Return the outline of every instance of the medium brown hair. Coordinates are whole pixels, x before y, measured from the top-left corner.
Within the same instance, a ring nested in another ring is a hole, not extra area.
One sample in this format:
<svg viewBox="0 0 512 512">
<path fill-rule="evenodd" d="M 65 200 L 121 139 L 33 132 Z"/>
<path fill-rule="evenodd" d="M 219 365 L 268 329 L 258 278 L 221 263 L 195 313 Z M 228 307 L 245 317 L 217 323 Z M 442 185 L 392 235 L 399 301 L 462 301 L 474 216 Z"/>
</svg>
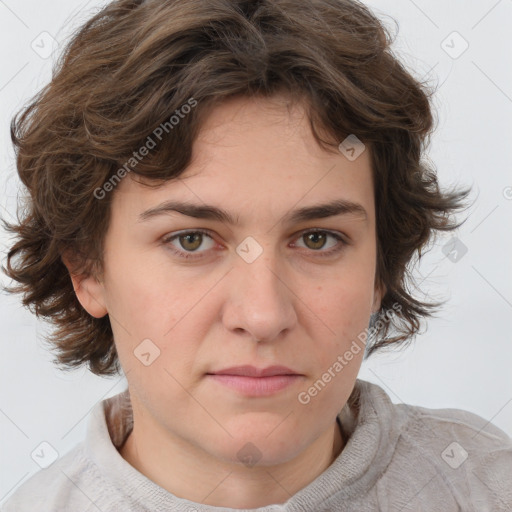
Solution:
<svg viewBox="0 0 512 512">
<path fill-rule="evenodd" d="M 18 283 L 9 290 L 23 293 L 23 303 L 56 326 L 49 339 L 57 356 L 55 362 L 69 368 L 87 363 L 91 371 L 99 375 L 114 374 L 120 369 L 108 315 L 99 319 L 91 317 L 78 302 L 68 271 L 60 258 L 65 251 L 74 255 L 75 268 L 82 273 L 101 272 L 103 240 L 109 223 L 110 205 L 114 191 L 99 199 L 96 192 L 112 179 L 159 126 L 167 122 L 165 138 L 131 169 L 131 175 L 157 185 L 181 175 L 190 162 L 192 145 L 208 113 L 228 97 L 272 96 L 280 91 L 305 105 L 314 137 L 326 151 L 338 151 L 338 144 L 353 133 L 371 150 L 377 225 L 377 259 L 376 278 L 386 289 L 380 311 L 399 308 L 396 315 L 384 316 L 374 343 L 368 345 L 368 355 L 378 349 L 408 341 L 419 331 L 421 317 L 431 316 L 438 304 L 422 302 L 408 293 L 412 257 L 420 256 L 436 230 L 450 230 L 460 226 L 448 220 L 454 209 L 461 208 L 469 190 L 441 192 L 433 166 L 423 158 L 434 125 L 430 102 L 433 91 L 413 77 L 390 49 L 394 38 L 365 5 L 353 0 L 118 0 L 107 5 L 74 33 L 54 67 L 53 78 L 12 120 L 11 137 L 16 149 L 18 174 L 29 194 L 17 224 L 3 223 L 17 237 L 8 254 L 5 272 Z M 168 120 L 193 97 L 196 106 L 171 129 Z"/>
</svg>

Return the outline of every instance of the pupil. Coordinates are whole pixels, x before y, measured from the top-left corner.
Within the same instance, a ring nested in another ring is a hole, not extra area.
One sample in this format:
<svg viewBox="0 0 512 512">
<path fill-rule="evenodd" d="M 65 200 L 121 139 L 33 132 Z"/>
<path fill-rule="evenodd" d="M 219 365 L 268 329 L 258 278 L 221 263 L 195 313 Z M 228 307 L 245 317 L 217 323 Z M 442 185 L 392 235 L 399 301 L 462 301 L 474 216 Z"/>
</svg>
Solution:
<svg viewBox="0 0 512 512">
<path fill-rule="evenodd" d="M 325 239 L 325 234 L 319 233 L 310 233 L 308 237 L 311 242 L 313 242 L 314 248 L 320 248 L 324 245 Z"/>
<path fill-rule="evenodd" d="M 188 249 L 197 249 L 197 243 L 196 247 L 186 247 L 189 243 L 193 245 L 194 244 L 194 240 L 197 242 L 198 239 L 199 241 L 201 236 L 199 233 L 189 234 L 184 236 L 185 242 L 185 248 Z"/>
</svg>

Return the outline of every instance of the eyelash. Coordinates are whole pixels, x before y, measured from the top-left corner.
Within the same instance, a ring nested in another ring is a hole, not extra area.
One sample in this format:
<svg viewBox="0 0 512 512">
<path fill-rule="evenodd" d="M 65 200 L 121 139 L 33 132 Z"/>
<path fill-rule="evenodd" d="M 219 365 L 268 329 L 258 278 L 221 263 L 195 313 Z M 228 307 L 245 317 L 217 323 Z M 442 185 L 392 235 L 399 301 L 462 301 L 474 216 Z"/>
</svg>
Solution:
<svg viewBox="0 0 512 512">
<path fill-rule="evenodd" d="M 181 251 L 172 246 L 170 243 L 176 239 L 191 234 L 203 234 L 213 239 L 210 232 L 199 228 L 194 230 L 178 232 L 178 233 L 171 236 L 167 236 L 162 239 L 163 244 L 167 245 L 174 254 L 185 259 L 199 259 L 203 257 L 201 252 L 198 253 L 192 252 Z M 328 257 L 341 252 L 348 243 L 343 237 L 336 233 L 331 231 L 313 228 L 301 232 L 297 238 L 298 239 L 307 234 L 314 233 L 324 233 L 336 239 L 340 244 L 326 251 L 321 251 L 309 250 L 314 253 L 318 253 L 317 256 L 322 257 Z"/>
</svg>

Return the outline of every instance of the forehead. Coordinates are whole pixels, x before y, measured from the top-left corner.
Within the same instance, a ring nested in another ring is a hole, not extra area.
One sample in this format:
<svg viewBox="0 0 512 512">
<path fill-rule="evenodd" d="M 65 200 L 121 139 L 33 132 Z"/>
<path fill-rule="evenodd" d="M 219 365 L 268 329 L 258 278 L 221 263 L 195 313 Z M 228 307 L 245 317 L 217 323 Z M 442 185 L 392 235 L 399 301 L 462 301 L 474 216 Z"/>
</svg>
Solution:
<svg viewBox="0 0 512 512">
<path fill-rule="evenodd" d="M 233 212 L 242 223 L 251 215 L 279 217 L 292 208 L 342 199 L 363 204 L 369 215 L 373 214 L 373 190 L 369 149 L 364 151 L 353 161 L 341 152 L 328 152 L 317 143 L 312 133 L 306 111 L 300 103 L 292 103 L 285 95 L 268 99 L 259 97 L 230 99 L 214 108 L 203 124 L 193 146 L 191 163 L 180 176 L 155 189 L 142 186 L 132 179 L 122 180 L 119 197 L 127 194 L 131 197 L 130 206 L 140 212 L 171 199 L 218 206 Z"/>
<path fill-rule="evenodd" d="M 194 144 L 193 158 L 207 165 L 210 161 L 210 157 L 220 158 L 224 155 L 237 156 L 250 162 L 257 159 L 259 163 L 276 161 L 288 157 L 293 163 L 302 160 L 308 165 L 317 161 L 331 162 L 333 152 L 329 153 L 317 143 L 312 134 L 304 102 L 293 101 L 291 97 L 281 94 L 268 98 L 257 96 L 232 98 L 225 101 L 212 110 L 204 122 Z"/>
</svg>

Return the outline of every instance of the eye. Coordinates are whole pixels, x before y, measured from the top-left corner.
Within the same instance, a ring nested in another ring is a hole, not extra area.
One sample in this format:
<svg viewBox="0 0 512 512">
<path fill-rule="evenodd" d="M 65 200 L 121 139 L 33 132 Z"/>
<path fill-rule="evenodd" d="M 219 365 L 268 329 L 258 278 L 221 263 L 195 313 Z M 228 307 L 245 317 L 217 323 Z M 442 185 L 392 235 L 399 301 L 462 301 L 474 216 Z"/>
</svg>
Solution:
<svg viewBox="0 0 512 512">
<path fill-rule="evenodd" d="M 211 236 L 206 231 L 198 229 L 194 231 L 187 231 L 171 235 L 166 237 L 162 240 L 164 244 L 168 245 L 170 249 L 180 257 L 191 258 L 201 257 L 203 253 L 214 246 L 214 242 Z M 198 249 L 204 244 L 205 238 L 209 239 L 210 243 L 205 249 L 205 251 L 199 251 Z M 199 253 L 196 255 L 192 253 Z"/>
<path fill-rule="evenodd" d="M 320 252 L 319 256 L 329 256 L 342 250 L 346 244 L 345 240 L 339 234 L 332 232 L 320 230 L 310 230 L 302 233 L 298 240 L 303 241 L 306 247 L 314 252 Z M 335 241 L 326 247 L 326 245 L 329 238 L 333 239 Z M 294 246 L 300 246 L 295 243 Z M 325 249 L 329 249 L 321 251 L 321 249 Z"/>
<path fill-rule="evenodd" d="M 207 252 L 215 247 L 215 243 L 208 231 L 201 229 L 197 229 L 192 231 L 185 231 L 174 233 L 163 238 L 161 242 L 180 258 L 189 259 L 195 259 L 204 257 Z M 296 240 L 304 241 L 304 245 L 308 252 L 319 253 L 314 256 L 326 257 L 331 256 L 339 252 L 348 244 L 343 237 L 336 233 L 318 229 L 314 230 L 303 231 Z M 303 247 L 295 242 L 290 246 L 295 247 Z M 329 244 L 327 242 L 330 237 L 333 243 Z M 202 246 L 204 250 L 199 250 Z"/>
</svg>

